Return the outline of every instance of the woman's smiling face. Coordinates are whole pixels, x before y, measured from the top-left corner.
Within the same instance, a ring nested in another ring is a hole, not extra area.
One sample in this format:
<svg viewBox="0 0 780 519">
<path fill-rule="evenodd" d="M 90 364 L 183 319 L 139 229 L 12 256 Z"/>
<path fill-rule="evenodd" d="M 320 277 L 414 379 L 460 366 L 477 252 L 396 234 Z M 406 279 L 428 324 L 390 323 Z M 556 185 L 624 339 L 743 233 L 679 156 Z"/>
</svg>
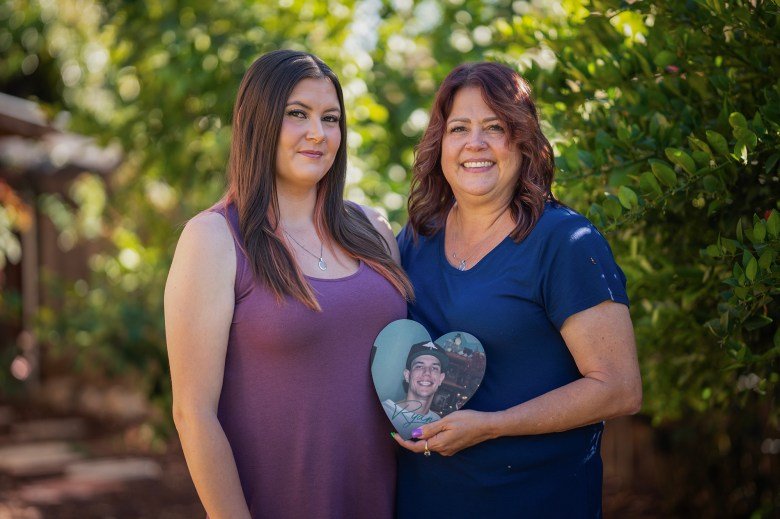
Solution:
<svg viewBox="0 0 780 519">
<path fill-rule="evenodd" d="M 508 128 L 484 101 L 480 87 L 471 86 L 460 89 L 454 96 L 452 108 L 446 121 L 444 136 L 442 140 L 441 164 L 443 173 L 455 196 L 461 202 L 466 198 L 472 198 L 481 202 L 494 200 L 508 204 L 518 177 L 521 160 L 520 151 L 510 141 Z"/>
<path fill-rule="evenodd" d="M 276 172 L 277 186 L 283 189 L 287 187 L 309 189 L 315 186 L 322 179 L 332 166 L 342 138 L 339 123 L 342 116 L 335 87 L 328 78 L 314 79 L 308 78 L 300 81 L 292 91 L 286 105 L 277 146 L 276 159 Z"/>
</svg>

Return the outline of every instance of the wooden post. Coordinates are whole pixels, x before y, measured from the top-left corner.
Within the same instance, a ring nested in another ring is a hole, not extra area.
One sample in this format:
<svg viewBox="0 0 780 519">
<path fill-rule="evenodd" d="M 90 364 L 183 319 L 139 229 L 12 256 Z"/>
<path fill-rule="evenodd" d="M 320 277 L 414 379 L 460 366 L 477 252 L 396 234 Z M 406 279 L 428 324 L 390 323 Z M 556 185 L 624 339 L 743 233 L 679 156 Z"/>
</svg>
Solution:
<svg viewBox="0 0 780 519">
<path fill-rule="evenodd" d="M 21 261 L 22 316 L 22 331 L 18 338 L 18 344 L 25 360 L 29 363 L 30 373 L 25 382 L 28 392 L 34 392 L 40 386 L 40 348 L 34 332 L 34 323 L 38 312 L 40 291 L 39 280 L 39 261 L 37 231 L 38 226 L 37 201 L 34 192 L 25 190 L 22 196 L 23 200 L 31 209 L 30 226 L 21 233 L 22 256 Z"/>
</svg>

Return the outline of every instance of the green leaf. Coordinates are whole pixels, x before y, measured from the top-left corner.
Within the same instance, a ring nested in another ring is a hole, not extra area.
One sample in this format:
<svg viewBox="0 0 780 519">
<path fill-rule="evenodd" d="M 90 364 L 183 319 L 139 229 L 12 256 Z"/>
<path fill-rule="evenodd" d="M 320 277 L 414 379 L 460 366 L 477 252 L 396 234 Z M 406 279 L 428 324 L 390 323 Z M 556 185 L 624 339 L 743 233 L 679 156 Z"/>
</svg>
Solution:
<svg viewBox="0 0 780 519">
<path fill-rule="evenodd" d="M 753 119 L 751 123 L 752 128 L 758 133 L 763 135 L 766 131 L 762 118 L 759 112 L 756 112 Z"/>
<path fill-rule="evenodd" d="M 772 210 L 772 211 L 769 217 L 766 221 L 767 230 L 770 236 L 776 239 L 780 233 L 780 216 L 777 210 Z"/>
<path fill-rule="evenodd" d="M 743 164 L 747 164 L 748 152 L 748 144 L 743 141 L 737 141 L 735 144 L 732 157 Z"/>
<path fill-rule="evenodd" d="M 761 269 L 765 270 L 769 270 L 770 267 L 774 259 L 774 253 L 771 249 L 766 249 L 761 255 L 758 260 L 758 264 Z"/>
<path fill-rule="evenodd" d="M 725 238 L 721 239 L 721 244 L 724 250 L 729 253 L 732 254 L 736 253 L 737 249 L 740 244 L 738 241 L 730 239 Z M 741 234 L 741 229 L 740 232 Z"/>
<path fill-rule="evenodd" d="M 719 191 L 721 187 L 721 183 L 719 179 L 713 175 L 707 175 L 702 179 L 702 183 L 704 187 L 708 192 L 713 193 Z"/>
<path fill-rule="evenodd" d="M 651 160 L 650 163 L 652 171 L 661 183 L 667 186 L 672 187 L 677 184 L 677 176 L 673 170 L 665 162 L 657 160 Z"/>
<path fill-rule="evenodd" d="M 766 236 L 766 227 L 764 223 L 760 221 L 760 222 L 756 223 L 753 229 L 753 242 L 757 244 L 763 243 Z"/>
<path fill-rule="evenodd" d="M 663 68 L 676 62 L 678 57 L 672 52 L 667 50 L 663 50 L 656 55 L 653 59 L 654 62 L 658 67 Z"/>
<path fill-rule="evenodd" d="M 692 175 L 696 173 L 696 168 L 694 160 L 683 150 L 675 148 L 666 148 L 665 153 L 668 159 L 679 166 L 688 173 Z"/>
<path fill-rule="evenodd" d="M 587 218 L 597 225 L 603 225 L 606 223 L 605 219 L 605 215 L 602 206 L 596 203 L 592 203 L 588 211 Z"/>
<path fill-rule="evenodd" d="M 743 228 L 742 219 L 740 218 L 737 223 L 736 229 L 736 233 L 737 239 L 739 242 L 743 242 L 744 238 L 743 233 Z"/>
<path fill-rule="evenodd" d="M 780 158 L 780 153 L 775 153 L 768 158 L 764 166 L 765 173 L 769 174 L 773 170 L 777 163 Z"/>
<path fill-rule="evenodd" d="M 698 150 L 694 150 L 691 154 L 695 162 L 701 166 L 709 166 L 712 155 L 711 157 L 711 151 L 710 153 Z"/>
<path fill-rule="evenodd" d="M 744 325 L 747 330 L 752 331 L 763 327 L 769 325 L 774 321 L 770 317 L 763 315 L 759 314 L 759 315 L 754 316 L 747 320 Z"/>
<path fill-rule="evenodd" d="M 638 198 L 635 192 L 631 189 L 625 186 L 621 186 L 618 190 L 618 197 L 621 204 L 627 209 L 632 209 L 638 206 Z"/>
<path fill-rule="evenodd" d="M 688 139 L 692 146 L 696 147 L 701 151 L 706 153 L 711 156 L 713 154 L 711 149 L 709 145 L 703 141 L 691 135 Z"/>
<path fill-rule="evenodd" d="M 605 213 L 609 218 L 616 219 L 622 214 L 622 209 L 621 204 L 618 198 L 610 194 L 606 196 L 606 197 L 602 205 Z"/>
<path fill-rule="evenodd" d="M 712 258 L 716 258 L 720 257 L 720 250 L 718 246 L 714 244 L 711 244 L 705 249 L 708 256 Z"/>
<path fill-rule="evenodd" d="M 747 121 L 745 117 L 739 112 L 734 112 L 729 115 L 728 121 L 730 125 L 734 128 L 740 127 L 741 128 L 747 128 Z"/>
<path fill-rule="evenodd" d="M 654 194 L 658 196 L 662 195 L 663 192 L 654 175 L 650 172 L 644 172 L 640 177 L 639 184 L 644 193 L 650 194 Z"/>
<path fill-rule="evenodd" d="M 631 140 L 631 135 L 627 127 L 621 124 L 617 129 L 617 134 L 618 140 L 624 143 L 629 144 Z"/>
<path fill-rule="evenodd" d="M 708 209 L 708 216 L 712 215 L 720 209 L 724 205 L 722 201 L 717 199 L 715 199 L 709 204 Z"/>
<path fill-rule="evenodd" d="M 746 267 L 750 260 L 754 258 L 750 251 L 746 249 L 746 250 L 743 251 L 742 260 L 742 265 Z"/>
<path fill-rule="evenodd" d="M 717 132 L 711 130 L 707 130 L 707 140 L 710 144 L 716 151 L 722 155 L 728 156 L 729 152 L 729 145 L 725 137 Z"/>
<path fill-rule="evenodd" d="M 746 143 L 751 150 L 756 147 L 758 142 L 756 134 L 750 130 L 746 128 L 740 127 L 736 127 L 733 131 L 735 138 L 739 141 Z"/>
<path fill-rule="evenodd" d="M 757 273 L 758 267 L 757 260 L 752 256 L 750 260 L 745 268 L 745 275 L 750 281 L 754 281 Z"/>
</svg>

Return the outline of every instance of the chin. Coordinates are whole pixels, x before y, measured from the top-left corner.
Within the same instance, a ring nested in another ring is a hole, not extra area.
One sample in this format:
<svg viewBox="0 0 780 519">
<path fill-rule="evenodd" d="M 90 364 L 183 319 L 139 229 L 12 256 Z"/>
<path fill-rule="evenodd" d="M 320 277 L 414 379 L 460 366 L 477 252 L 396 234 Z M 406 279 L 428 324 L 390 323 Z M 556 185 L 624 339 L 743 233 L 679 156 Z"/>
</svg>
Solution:
<svg viewBox="0 0 780 519">
<path fill-rule="evenodd" d="M 457 187 L 457 191 L 473 196 L 482 196 L 487 195 L 493 192 L 497 189 L 497 185 L 493 182 L 483 182 L 478 181 L 474 182 L 463 182 Z"/>
<path fill-rule="evenodd" d="M 326 172 L 300 172 L 299 174 L 295 175 L 294 182 L 299 185 L 307 185 L 314 186 L 326 176 Z"/>
</svg>

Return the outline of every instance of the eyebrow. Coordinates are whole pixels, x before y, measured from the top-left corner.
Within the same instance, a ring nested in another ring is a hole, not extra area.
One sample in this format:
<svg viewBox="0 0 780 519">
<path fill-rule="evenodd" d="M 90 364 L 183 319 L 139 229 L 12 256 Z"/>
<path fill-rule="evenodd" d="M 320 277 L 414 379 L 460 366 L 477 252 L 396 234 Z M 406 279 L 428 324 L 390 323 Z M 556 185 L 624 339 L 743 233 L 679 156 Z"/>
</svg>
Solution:
<svg viewBox="0 0 780 519">
<path fill-rule="evenodd" d="M 287 103 L 285 107 L 288 107 L 292 105 L 298 105 L 308 110 L 313 110 L 311 107 L 300 101 L 294 100 Z M 326 108 L 325 112 L 336 112 L 340 113 L 340 109 L 336 107 L 332 107 L 327 109 Z"/>
<path fill-rule="evenodd" d="M 447 121 L 447 125 L 448 124 L 455 122 L 460 122 L 469 123 L 472 121 L 468 118 L 455 118 Z M 496 116 L 492 116 L 494 117 L 489 117 L 482 120 L 481 122 L 483 123 L 495 121 L 500 121 L 500 118 Z"/>
<path fill-rule="evenodd" d="M 412 363 L 412 367 L 418 366 L 419 365 L 423 365 L 425 364 L 421 361 L 416 361 Z M 434 367 L 441 367 L 441 363 L 437 360 L 431 365 Z"/>
</svg>

